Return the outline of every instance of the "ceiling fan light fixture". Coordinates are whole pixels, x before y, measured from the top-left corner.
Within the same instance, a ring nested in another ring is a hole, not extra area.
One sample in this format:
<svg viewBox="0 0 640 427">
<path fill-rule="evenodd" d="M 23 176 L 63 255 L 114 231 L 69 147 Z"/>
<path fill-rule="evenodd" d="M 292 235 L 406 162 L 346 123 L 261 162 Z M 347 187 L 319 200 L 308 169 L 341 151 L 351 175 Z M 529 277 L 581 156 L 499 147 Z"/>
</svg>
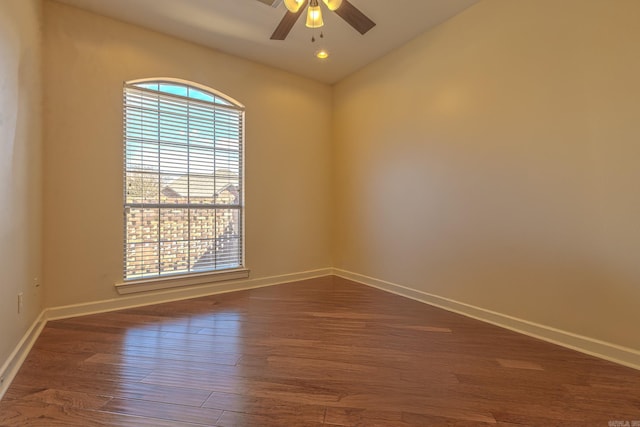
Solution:
<svg viewBox="0 0 640 427">
<path fill-rule="evenodd" d="M 304 0 L 284 0 L 285 7 L 291 12 L 293 13 L 297 13 L 300 9 L 303 4 L 304 4 Z"/>
<path fill-rule="evenodd" d="M 329 53 L 327 50 L 323 49 L 316 51 L 315 55 L 318 59 L 322 59 L 320 60 L 326 59 L 329 57 Z"/>
<path fill-rule="evenodd" d="M 323 0 L 323 1 L 328 8 L 329 10 L 334 11 L 338 9 L 342 4 L 342 0 Z"/>
<path fill-rule="evenodd" d="M 321 11 L 320 7 L 316 1 L 315 5 L 310 5 L 308 9 L 306 25 L 309 28 L 319 28 L 324 25 Z"/>
</svg>

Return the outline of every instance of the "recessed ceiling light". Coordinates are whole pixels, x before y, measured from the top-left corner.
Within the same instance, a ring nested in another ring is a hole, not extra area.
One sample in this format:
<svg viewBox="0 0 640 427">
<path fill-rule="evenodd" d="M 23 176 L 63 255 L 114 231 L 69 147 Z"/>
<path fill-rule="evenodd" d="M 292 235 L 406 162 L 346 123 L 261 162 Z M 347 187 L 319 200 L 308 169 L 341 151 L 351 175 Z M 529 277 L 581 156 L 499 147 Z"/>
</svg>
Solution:
<svg viewBox="0 0 640 427">
<path fill-rule="evenodd" d="M 329 53 L 325 49 L 321 49 L 315 53 L 315 56 L 320 59 L 326 59 L 329 57 Z"/>
</svg>

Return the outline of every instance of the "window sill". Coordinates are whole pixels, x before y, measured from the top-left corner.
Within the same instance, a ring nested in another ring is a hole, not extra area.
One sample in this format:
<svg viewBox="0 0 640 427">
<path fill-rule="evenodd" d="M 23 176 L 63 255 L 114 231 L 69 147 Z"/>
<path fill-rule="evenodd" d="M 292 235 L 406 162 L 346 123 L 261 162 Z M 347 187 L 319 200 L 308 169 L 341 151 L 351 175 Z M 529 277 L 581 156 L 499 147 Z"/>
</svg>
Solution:
<svg viewBox="0 0 640 427">
<path fill-rule="evenodd" d="M 115 284 L 116 290 L 120 295 L 147 291 L 158 290 L 181 287 L 224 281 L 241 279 L 249 277 L 249 269 L 241 268 L 243 269 L 237 269 L 186 275 L 178 276 L 170 276 L 128 281 Z"/>
</svg>

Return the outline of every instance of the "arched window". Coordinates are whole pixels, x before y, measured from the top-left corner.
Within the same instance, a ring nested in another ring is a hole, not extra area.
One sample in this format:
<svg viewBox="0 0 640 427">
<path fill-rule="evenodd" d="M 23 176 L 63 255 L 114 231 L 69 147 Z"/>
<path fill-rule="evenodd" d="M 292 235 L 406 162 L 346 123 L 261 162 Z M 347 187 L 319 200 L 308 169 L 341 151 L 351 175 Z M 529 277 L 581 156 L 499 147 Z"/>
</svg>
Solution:
<svg viewBox="0 0 640 427">
<path fill-rule="evenodd" d="M 215 91 L 189 82 L 168 79 L 129 82 L 124 85 L 124 110 L 125 232 L 124 279 L 128 280 L 236 269 L 243 267 L 243 136 L 244 106 Z"/>
</svg>

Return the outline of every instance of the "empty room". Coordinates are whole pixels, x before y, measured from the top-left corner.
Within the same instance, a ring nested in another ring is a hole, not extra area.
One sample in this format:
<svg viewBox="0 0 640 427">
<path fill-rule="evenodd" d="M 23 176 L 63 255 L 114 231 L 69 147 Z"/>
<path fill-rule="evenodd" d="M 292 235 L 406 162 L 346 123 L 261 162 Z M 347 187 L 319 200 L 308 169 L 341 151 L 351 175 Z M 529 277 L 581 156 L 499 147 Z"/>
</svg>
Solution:
<svg viewBox="0 0 640 427">
<path fill-rule="evenodd" d="M 0 426 L 640 426 L 640 0 L 0 0 Z"/>
</svg>

